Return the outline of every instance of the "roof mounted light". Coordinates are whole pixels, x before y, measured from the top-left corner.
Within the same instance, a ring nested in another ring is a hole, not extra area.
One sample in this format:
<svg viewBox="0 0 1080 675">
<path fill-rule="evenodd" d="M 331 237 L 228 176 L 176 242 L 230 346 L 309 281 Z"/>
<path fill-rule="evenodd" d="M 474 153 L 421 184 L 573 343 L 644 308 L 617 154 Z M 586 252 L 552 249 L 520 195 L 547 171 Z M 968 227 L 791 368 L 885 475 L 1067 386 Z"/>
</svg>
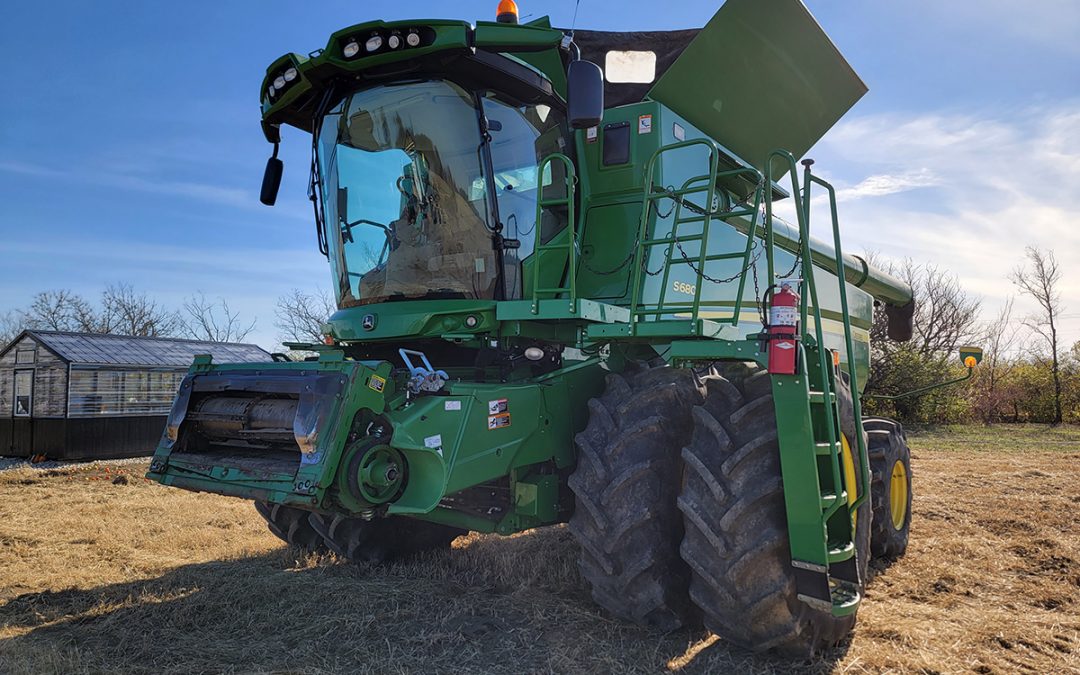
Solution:
<svg viewBox="0 0 1080 675">
<path fill-rule="evenodd" d="M 420 34 L 414 30 L 409 32 L 406 36 L 406 44 L 411 47 L 415 47 L 419 45 L 421 41 Z"/>
<path fill-rule="evenodd" d="M 396 49 L 400 47 L 402 42 L 400 34 L 391 34 L 387 40 L 387 44 L 390 49 Z"/>
<path fill-rule="evenodd" d="M 360 51 L 360 47 L 358 43 L 354 40 L 346 44 L 343 50 L 343 55 L 347 58 L 352 58 L 356 56 Z"/>
<path fill-rule="evenodd" d="M 519 18 L 518 8 L 514 0 L 500 0 L 497 10 L 497 22 L 501 23 L 518 24 L 518 16 Z"/>
<path fill-rule="evenodd" d="M 284 71 L 283 76 L 285 82 L 291 82 L 297 78 L 298 72 L 295 67 L 291 67 Z"/>
<path fill-rule="evenodd" d="M 370 53 L 378 50 L 382 46 L 383 42 L 383 38 L 379 35 L 375 34 L 366 41 L 365 46 L 366 51 Z"/>
<path fill-rule="evenodd" d="M 283 76 L 279 75 L 274 80 L 273 84 L 274 88 L 279 90 L 285 88 L 286 82 Z"/>
</svg>

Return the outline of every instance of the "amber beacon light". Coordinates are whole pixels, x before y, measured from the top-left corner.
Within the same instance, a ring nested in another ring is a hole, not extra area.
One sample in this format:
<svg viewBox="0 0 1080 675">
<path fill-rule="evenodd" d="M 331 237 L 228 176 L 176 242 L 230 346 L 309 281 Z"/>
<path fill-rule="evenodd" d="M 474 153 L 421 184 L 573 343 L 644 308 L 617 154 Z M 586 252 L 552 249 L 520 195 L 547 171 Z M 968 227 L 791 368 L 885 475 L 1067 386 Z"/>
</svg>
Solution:
<svg viewBox="0 0 1080 675">
<path fill-rule="evenodd" d="M 497 10 L 497 22 L 503 23 L 518 24 L 518 8 L 514 0 L 500 0 Z"/>
</svg>

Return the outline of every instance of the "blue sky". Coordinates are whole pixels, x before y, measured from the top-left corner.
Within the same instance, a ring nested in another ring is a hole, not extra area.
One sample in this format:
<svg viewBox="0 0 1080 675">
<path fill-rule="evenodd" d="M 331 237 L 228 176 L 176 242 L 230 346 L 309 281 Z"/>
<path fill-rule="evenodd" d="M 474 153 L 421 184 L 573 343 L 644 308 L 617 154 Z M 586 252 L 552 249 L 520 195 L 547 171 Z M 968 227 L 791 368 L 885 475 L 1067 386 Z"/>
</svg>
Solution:
<svg viewBox="0 0 1080 675">
<path fill-rule="evenodd" d="M 259 131 L 258 90 L 266 65 L 286 51 L 306 52 L 324 46 L 330 32 L 363 20 L 432 17 L 491 19 L 498 2 L 167 3 L 66 1 L 16 4 L 5 9 L 0 45 L 9 56 L 0 101 L 0 313 L 22 306 L 39 290 L 64 287 L 91 297 L 110 282 L 126 281 L 176 307 L 193 291 L 224 298 L 259 324 L 253 339 L 274 346 L 273 303 L 291 288 L 329 288 L 327 262 L 318 254 L 305 190 L 308 146 L 302 133 L 285 130 L 286 174 L 277 208 L 260 206 L 256 196 L 268 148 Z M 809 0 L 808 5 L 871 91 L 812 152 L 820 172 L 839 185 L 847 251 L 871 249 L 941 265 L 958 273 L 965 288 L 984 299 L 987 319 L 1013 290 L 1005 276 L 1029 243 L 1054 248 L 1065 269 L 1066 340 L 1080 340 L 1080 141 L 1080 8 L 1070 0 L 1038 0 L 1018 12 L 1012 2 L 948 3 L 918 0 L 897 3 Z M 602 3 L 587 0 L 580 6 L 577 27 L 607 30 L 672 29 L 703 26 L 720 3 L 661 3 Z M 520 2 L 522 15 L 550 15 L 558 26 L 570 24 L 574 2 Z"/>
</svg>

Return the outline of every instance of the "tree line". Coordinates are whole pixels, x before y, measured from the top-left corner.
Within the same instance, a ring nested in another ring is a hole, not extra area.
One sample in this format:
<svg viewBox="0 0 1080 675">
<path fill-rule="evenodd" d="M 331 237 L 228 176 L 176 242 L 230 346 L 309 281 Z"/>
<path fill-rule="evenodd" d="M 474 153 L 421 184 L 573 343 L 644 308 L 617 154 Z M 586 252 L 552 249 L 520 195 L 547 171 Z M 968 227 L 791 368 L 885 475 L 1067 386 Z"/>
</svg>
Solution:
<svg viewBox="0 0 1080 675">
<path fill-rule="evenodd" d="M 94 302 L 67 289 L 41 291 L 35 294 L 26 306 L 0 314 L 0 350 L 25 329 L 157 337 L 187 338 L 215 342 L 242 342 L 257 328 L 257 318 L 247 319 L 223 298 L 211 299 L 201 292 L 188 296 L 178 308 L 171 308 L 144 292 L 138 291 L 130 284 L 118 283 L 107 286 Z M 327 293 L 294 290 L 278 299 L 275 309 L 275 324 L 282 342 L 322 342 L 321 327 L 335 307 Z"/>
<path fill-rule="evenodd" d="M 871 367 L 864 405 L 867 414 L 885 415 L 915 424 L 1022 422 L 1049 423 L 1080 422 L 1080 341 L 1066 347 L 1059 330 L 1065 310 L 1060 291 L 1062 272 L 1053 251 L 1028 246 L 1022 261 L 1007 274 L 1018 295 L 1032 300 L 1037 310 L 1018 317 L 1012 296 L 989 321 L 981 321 L 981 302 L 964 291 L 954 274 L 931 265 L 918 265 L 909 260 L 894 264 L 878 259 L 874 263 L 911 284 L 916 298 L 913 339 L 903 344 L 887 340 L 884 308 L 876 308 L 871 334 Z M 968 344 L 984 347 L 984 358 L 969 381 L 920 396 L 889 400 L 873 399 L 873 395 L 895 395 L 964 375 L 966 371 L 956 355 L 958 347 Z"/>
<path fill-rule="evenodd" d="M 884 307 L 876 307 L 871 332 L 871 364 L 864 406 L 867 414 L 887 415 L 908 423 L 1023 422 L 1051 423 L 1080 422 L 1080 342 L 1063 346 L 1059 328 L 1065 309 L 1060 295 L 1061 269 L 1053 252 L 1029 246 L 1022 261 L 1008 275 L 1018 294 L 1034 301 L 1036 313 L 1017 317 L 1011 297 L 990 321 L 981 320 L 981 301 L 966 292 L 955 275 L 934 265 L 918 265 L 910 259 L 894 263 L 871 253 L 868 261 L 910 284 L 916 299 L 913 340 L 903 343 L 888 340 Z M 8 343 L 22 328 L 187 338 L 224 342 L 242 341 L 256 329 L 256 319 L 246 320 L 222 298 L 210 299 L 200 292 L 187 298 L 179 308 L 170 308 L 126 283 L 106 286 L 96 303 L 66 289 L 37 292 L 26 307 L 0 314 L 0 347 Z M 276 301 L 274 325 L 282 342 L 322 342 L 322 326 L 335 308 L 330 294 L 294 289 Z M 895 395 L 964 375 L 956 350 L 967 343 L 985 347 L 984 361 L 969 381 L 920 396 L 891 400 L 873 399 L 877 395 Z"/>
</svg>

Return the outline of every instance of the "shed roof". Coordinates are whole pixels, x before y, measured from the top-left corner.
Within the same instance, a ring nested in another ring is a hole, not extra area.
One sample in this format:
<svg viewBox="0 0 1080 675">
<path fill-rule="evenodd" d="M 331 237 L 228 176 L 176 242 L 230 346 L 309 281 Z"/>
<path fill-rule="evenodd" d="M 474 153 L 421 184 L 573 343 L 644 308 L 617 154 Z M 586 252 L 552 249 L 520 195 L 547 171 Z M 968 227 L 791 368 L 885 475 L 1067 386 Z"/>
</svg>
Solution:
<svg viewBox="0 0 1080 675">
<path fill-rule="evenodd" d="M 253 344 L 225 343 L 183 339 L 82 333 L 39 330 L 26 330 L 22 335 L 28 335 L 71 364 L 144 366 L 157 367 L 189 367 L 195 355 L 210 354 L 217 363 L 263 362 L 272 360 L 271 354 Z M 19 342 L 18 337 L 11 345 Z"/>
</svg>

